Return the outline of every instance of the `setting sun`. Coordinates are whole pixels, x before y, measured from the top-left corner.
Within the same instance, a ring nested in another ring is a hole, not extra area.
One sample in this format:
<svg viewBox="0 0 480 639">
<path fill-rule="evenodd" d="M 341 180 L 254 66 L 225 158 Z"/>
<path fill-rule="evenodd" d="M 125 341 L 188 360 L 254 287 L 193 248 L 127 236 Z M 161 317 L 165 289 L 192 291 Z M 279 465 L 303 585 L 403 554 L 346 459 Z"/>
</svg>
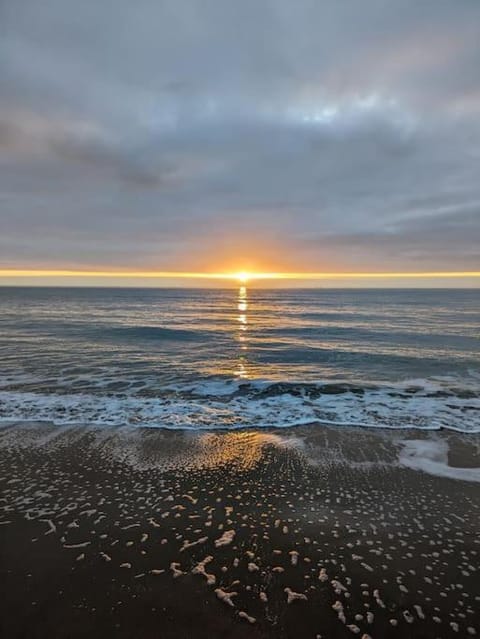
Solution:
<svg viewBox="0 0 480 639">
<path fill-rule="evenodd" d="M 238 272 L 235 277 L 240 282 L 244 284 L 248 282 L 250 278 L 250 274 L 248 272 L 242 271 L 243 272 Z"/>
</svg>

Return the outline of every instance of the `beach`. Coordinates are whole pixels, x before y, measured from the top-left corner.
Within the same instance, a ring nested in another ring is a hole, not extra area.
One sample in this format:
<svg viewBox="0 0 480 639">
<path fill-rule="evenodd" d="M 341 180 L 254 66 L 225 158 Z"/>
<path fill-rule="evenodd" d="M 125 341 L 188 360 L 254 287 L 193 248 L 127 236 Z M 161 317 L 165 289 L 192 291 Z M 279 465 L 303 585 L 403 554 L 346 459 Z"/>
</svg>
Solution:
<svg viewBox="0 0 480 639">
<path fill-rule="evenodd" d="M 0 432 L 0 536 L 2 599 L 0 634 L 4 638 L 149 637 L 307 637 L 329 639 L 348 637 L 466 637 L 480 634 L 478 590 L 480 482 L 478 440 L 475 436 L 445 431 L 387 430 L 316 426 L 276 429 L 201 432 L 130 427 L 58 426 L 42 423 L 3 423 Z"/>
<path fill-rule="evenodd" d="M 480 0 L 432 1 L 154 1 L 0 0 L 0 639 L 480 639 Z"/>
</svg>

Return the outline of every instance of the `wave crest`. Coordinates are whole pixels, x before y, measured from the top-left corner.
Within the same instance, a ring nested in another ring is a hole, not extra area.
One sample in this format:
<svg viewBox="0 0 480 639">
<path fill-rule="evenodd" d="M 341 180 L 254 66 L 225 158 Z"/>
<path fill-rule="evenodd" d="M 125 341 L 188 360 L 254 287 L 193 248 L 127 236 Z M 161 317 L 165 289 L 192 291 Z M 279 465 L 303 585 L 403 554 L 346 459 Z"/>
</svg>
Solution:
<svg viewBox="0 0 480 639">
<path fill-rule="evenodd" d="M 247 383 L 205 380 L 201 382 L 165 387 L 161 394 L 152 395 L 144 391 L 111 393 L 33 392 L 4 388 L 0 392 L 0 420 L 5 421 L 46 421 L 58 424 L 89 423 L 104 425 L 127 425 L 187 429 L 219 429 L 281 427 L 319 423 L 332 425 L 385 428 L 448 429 L 464 432 L 480 432 L 480 392 L 478 388 L 454 385 L 428 380 L 417 380 L 389 385 L 382 384 L 316 383 L 275 382 L 259 381 Z"/>
</svg>

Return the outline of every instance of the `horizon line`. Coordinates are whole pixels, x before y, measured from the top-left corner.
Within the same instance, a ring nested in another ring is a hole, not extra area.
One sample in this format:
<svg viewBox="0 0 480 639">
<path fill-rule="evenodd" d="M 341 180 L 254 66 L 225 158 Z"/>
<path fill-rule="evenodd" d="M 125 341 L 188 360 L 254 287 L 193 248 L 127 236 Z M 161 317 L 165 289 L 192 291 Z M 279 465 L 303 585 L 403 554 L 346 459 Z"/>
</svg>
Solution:
<svg viewBox="0 0 480 639">
<path fill-rule="evenodd" d="M 390 272 L 253 272 L 247 271 L 225 272 L 188 272 L 166 271 L 112 271 L 104 270 L 100 271 L 67 269 L 0 269 L 0 277 L 11 277 L 15 278 L 32 277 L 66 277 L 99 278 L 180 279 L 202 279 L 229 280 L 245 282 L 256 280 L 317 280 L 340 279 L 397 279 L 446 278 L 450 279 L 463 278 L 480 278 L 480 271 L 444 271 Z"/>
</svg>

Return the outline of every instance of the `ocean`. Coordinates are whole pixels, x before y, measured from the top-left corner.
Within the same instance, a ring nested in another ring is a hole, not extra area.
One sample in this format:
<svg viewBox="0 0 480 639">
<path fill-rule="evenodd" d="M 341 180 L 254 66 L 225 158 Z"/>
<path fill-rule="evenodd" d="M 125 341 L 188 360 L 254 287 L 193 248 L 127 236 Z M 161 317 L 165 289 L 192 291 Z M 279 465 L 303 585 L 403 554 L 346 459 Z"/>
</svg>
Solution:
<svg viewBox="0 0 480 639">
<path fill-rule="evenodd" d="M 221 429 L 283 427 L 304 424 L 325 424 L 387 428 L 450 429 L 465 432 L 480 431 L 480 296 L 478 290 L 356 290 L 308 289 L 269 290 L 241 287 L 220 290 L 192 289 L 0 288 L 0 421 L 44 421 L 59 424 L 125 425 L 185 429 Z"/>
</svg>

